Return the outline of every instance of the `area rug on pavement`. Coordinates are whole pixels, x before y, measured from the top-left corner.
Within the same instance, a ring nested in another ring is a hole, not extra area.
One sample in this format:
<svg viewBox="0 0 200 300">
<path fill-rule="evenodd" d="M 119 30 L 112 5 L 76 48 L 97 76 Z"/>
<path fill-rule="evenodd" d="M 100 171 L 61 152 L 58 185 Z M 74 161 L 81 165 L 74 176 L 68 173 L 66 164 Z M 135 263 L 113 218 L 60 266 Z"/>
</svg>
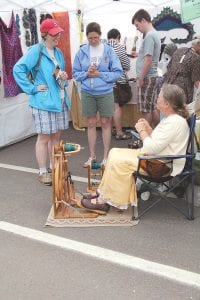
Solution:
<svg viewBox="0 0 200 300">
<path fill-rule="evenodd" d="M 114 208 L 110 208 L 109 212 L 105 215 L 101 215 L 95 218 L 75 218 L 55 219 L 54 216 L 53 206 L 50 211 L 49 215 L 45 224 L 45 226 L 58 227 L 87 227 L 108 226 L 132 226 L 137 225 L 139 221 L 137 220 L 132 221 L 132 212 L 131 208 L 123 212 L 119 212 L 115 209 Z"/>
</svg>

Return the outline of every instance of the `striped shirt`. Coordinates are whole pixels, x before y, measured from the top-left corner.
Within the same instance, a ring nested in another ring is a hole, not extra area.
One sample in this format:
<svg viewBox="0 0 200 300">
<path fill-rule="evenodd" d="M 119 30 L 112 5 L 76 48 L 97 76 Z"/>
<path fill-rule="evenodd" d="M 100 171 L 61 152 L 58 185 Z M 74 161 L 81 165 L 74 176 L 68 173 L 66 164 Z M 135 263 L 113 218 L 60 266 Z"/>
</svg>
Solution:
<svg viewBox="0 0 200 300">
<path fill-rule="evenodd" d="M 112 46 L 116 54 L 120 60 L 122 66 L 123 72 L 122 76 L 120 78 L 117 82 L 122 83 L 122 84 L 127 82 L 128 78 L 127 77 L 126 72 L 130 70 L 130 60 L 126 53 L 125 48 L 125 46 L 120 44 L 118 40 L 114 39 L 109 39 L 108 42 L 108 44 Z M 114 85 L 115 87 L 115 84 Z"/>
</svg>

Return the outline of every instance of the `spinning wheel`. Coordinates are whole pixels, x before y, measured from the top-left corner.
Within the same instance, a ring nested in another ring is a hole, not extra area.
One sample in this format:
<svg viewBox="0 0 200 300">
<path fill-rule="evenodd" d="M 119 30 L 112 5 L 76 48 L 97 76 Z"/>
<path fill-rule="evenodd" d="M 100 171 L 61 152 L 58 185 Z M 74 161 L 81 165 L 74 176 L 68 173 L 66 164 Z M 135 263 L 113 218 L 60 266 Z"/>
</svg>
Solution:
<svg viewBox="0 0 200 300">
<path fill-rule="evenodd" d="M 87 167 L 88 171 L 88 183 L 87 192 L 92 193 L 90 192 L 96 191 L 99 185 L 99 183 L 103 175 L 103 174 L 105 167 L 103 166 L 101 166 L 101 164 L 97 162 L 94 162 L 91 164 L 92 165 Z"/>
<path fill-rule="evenodd" d="M 70 173 L 68 169 L 68 163 L 67 156 L 69 156 L 80 151 L 80 145 L 76 144 L 64 144 L 62 140 L 59 145 L 55 145 L 53 151 L 53 159 L 52 178 L 53 196 L 54 218 L 88 218 L 93 218 L 98 217 L 99 213 L 95 211 L 89 211 L 85 209 L 81 206 L 81 196 L 75 193 L 74 184 Z"/>
</svg>

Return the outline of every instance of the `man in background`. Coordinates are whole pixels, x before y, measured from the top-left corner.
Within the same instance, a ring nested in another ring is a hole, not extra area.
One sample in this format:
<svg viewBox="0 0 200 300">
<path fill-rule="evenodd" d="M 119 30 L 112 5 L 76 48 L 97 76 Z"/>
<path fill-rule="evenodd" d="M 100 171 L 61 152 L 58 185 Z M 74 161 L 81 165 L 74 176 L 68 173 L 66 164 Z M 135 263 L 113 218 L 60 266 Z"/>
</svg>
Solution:
<svg viewBox="0 0 200 300">
<path fill-rule="evenodd" d="M 152 25 L 151 18 L 148 12 L 143 9 L 141 9 L 135 13 L 132 19 L 132 24 L 135 25 L 137 30 L 143 33 L 143 39 L 137 57 L 136 66 L 136 70 L 138 93 L 138 97 L 139 109 L 143 117 L 154 127 L 158 124 L 159 120 L 159 113 L 156 108 L 157 94 L 158 73 L 157 70 L 158 64 L 161 48 L 161 42 L 159 36 L 157 32 Z"/>
<path fill-rule="evenodd" d="M 186 95 L 187 103 L 192 103 L 193 99 L 194 88 L 197 88 L 200 82 L 200 35 L 195 37 L 192 41 L 191 47 L 182 47 L 177 49 L 173 54 L 169 63 L 167 67 L 167 72 L 164 78 L 164 83 L 176 84 L 183 89 Z"/>
</svg>

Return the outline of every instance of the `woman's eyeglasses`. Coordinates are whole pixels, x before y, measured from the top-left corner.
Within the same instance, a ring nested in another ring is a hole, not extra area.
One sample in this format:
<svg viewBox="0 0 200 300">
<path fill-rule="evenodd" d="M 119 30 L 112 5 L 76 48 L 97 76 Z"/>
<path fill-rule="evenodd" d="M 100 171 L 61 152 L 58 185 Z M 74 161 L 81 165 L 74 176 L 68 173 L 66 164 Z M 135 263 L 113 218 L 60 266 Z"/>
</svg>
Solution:
<svg viewBox="0 0 200 300">
<path fill-rule="evenodd" d="M 52 38 L 56 38 L 61 36 L 61 33 L 55 34 L 57 35 L 52 35 L 48 33 L 48 35 L 52 37 Z"/>
</svg>

